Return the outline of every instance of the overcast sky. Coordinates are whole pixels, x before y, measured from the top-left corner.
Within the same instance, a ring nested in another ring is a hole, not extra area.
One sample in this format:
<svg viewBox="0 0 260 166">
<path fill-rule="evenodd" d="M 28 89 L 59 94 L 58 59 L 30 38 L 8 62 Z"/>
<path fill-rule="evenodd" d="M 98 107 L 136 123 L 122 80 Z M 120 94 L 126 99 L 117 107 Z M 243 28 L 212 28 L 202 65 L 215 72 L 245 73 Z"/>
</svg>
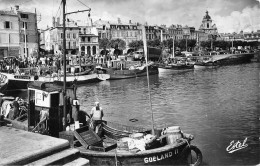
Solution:
<svg viewBox="0 0 260 166">
<path fill-rule="evenodd" d="M 205 14 L 206 10 L 208 10 L 210 15 L 217 27 L 220 33 L 237 32 L 241 30 L 248 32 L 260 30 L 260 0 L 67 0 L 67 12 L 69 12 L 91 8 L 91 17 L 94 21 L 99 19 L 112 21 L 116 22 L 119 17 L 123 23 L 129 21 L 143 23 L 147 22 L 151 25 L 158 25 L 165 24 L 168 26 L 172 24 L 176 24 L 192 26 L 198 29 Z M 58 10 L 61 2 L 61 0 L 0 0 L 0 10 L 8 10 L 16 4 L 20 5 L 20 9 L 34 12 L 36 7 L 37 13 L 41 15 L 41 20 L 39 23 L 39 28 L 45 29 L 47 25 L 51 26 L 52 18 L 54 16 L 61 16 L 61 10 Z M 88 12 L 69 15 L 68 17 L 75 20 L 83 20 L 87 18 Z"/>
</svg>

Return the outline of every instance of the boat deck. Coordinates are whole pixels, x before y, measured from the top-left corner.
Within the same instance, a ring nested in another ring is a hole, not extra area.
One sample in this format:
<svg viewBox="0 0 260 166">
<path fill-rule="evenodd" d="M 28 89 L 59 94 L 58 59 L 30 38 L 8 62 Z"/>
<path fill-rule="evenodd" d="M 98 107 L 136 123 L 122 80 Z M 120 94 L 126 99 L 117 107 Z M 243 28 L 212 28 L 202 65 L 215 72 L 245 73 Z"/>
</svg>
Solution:
<svg viewBox="0 0 260 166">
<path fill-rule="evenodd" d="M 17 164 L 22 165 L 36 159 L 46 155 L 47 154 L 54 151 L 58 151 L 65 148 L 69 147 L 69 142 L 66 140 L 55 138 L 52 137 L 20 130 L 9 127 L 2 126 L 0 129 L 0 165 L 12 165 Z"/>
</svg>

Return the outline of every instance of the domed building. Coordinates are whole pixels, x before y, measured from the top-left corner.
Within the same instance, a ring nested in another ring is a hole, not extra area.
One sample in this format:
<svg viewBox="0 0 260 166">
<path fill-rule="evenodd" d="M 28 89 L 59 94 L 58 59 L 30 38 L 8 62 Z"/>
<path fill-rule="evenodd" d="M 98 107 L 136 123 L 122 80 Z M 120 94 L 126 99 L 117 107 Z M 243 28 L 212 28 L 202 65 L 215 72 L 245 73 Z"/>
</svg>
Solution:
<svg viewBox="0 0 260 166">
<path fill-rule="evenodd" d="M 218 33 L 217 28 L 215 24 L 212 25 L 212 20 L 208 13 L 208 11 L 206 11 L 206 14 L 203 18 L 202 23 L 199 29 L 199 30 L 204 32 L 208 34 L 216 34 Z"/>
</svg>

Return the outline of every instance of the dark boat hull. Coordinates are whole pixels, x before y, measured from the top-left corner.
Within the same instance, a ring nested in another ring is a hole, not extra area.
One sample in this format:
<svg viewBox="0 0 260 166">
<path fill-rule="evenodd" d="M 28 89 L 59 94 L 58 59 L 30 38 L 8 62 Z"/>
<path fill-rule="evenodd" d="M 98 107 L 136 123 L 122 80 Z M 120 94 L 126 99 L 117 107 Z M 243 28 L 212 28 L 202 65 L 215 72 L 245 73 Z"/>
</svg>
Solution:
<svg viewBox="0 0 260 166">
<path fill-rule="evenodd" d="M 180 165 L 187 164 L 189 151 L 189 148 L 187 143 L 183 143 L 182 145 L 176 146 L 171 145 L 164 147 L 160 149 L 148 150 L 145 152 L 133 153 L 129 152 L 125 152 L 115 151 L 110 153 L 106 152 L 93 153 L 84 149 L 80 149 L 81 155 L 81 156 L 86 158 L 90 160 L 90 165 L 101 165 L 99 166 L 106 165 L 106 166 L 113 165 L 135 166 L 152 165 Z"/>
<path fill-rule="evenodd" d="M 159 73 L 164 72 L 176 72 L 181 71 L 192 70 L 194 69 L 194 65 L 168 65 L 160 64 L 158 68 L 159 68 Z"/>
<path fill-rule="evenodd" d="M 248 63 L 252 61 L 250 60 L 254 58 L 254 53 L 245 53 L 243 54 L 234 54 L 227 58 L 222 59 L 217 61 L 219 65 L 230 65 L 237 64 Z"/>
<path fill-rule="evenodd" d="M 124 150 L 113 149 L 105 152 L 89 150 L 82 147 L 79 147 L 80 152 L 82 157 L 86 158 L 90 161 L 90 165 L 107 165 L 105 166 L 114 165 L 134 166 L 153 165 L 183 165 L 188 164 L 189 156 L 191 150 L 195 150 L 198 156 L 196 163 L 197 165 L 201 163 L 202 159 L 202 155 L 200 151 L 196 146 L 190 145 L 190 139 L 182 139 L 177 142 L 179 143 L 165 145 L 160 147 L 143 151 L 135 152 L 128 151 Z M 119 138 L 129 137 L 129 135 L 137 132 L 146 133 L 151 133 L 150 129 L 136 127 L 123 125 L 111 122 L 102 122 L 103 133 L 105 137 L 111 138 L 115 140 L 119 140 Z M 161 133 L 161 130 L 155 131 L 155 133 Z M 164 140 L 162 142 L 166 141 L 166 136 Z"/>
<path fill-rule="evenodd" d="M 137 69 L 133 70 L 132 70 L 127 69 L 123 70 L 108 69 L 104 69 L 107 71 L 105 72 L 110 75 L 110 78 L 108 79 L 113 80 L 124 79 L 140 77 L 144 76 L 148 76 L 147 75 L 146 67 L 142 70 Z M 153 65 L 151 66 L 149 66 L 148 69 L 149 75 L 154 75 L 159 73 L 158 71 L 158 67 Z"/>
</svg>

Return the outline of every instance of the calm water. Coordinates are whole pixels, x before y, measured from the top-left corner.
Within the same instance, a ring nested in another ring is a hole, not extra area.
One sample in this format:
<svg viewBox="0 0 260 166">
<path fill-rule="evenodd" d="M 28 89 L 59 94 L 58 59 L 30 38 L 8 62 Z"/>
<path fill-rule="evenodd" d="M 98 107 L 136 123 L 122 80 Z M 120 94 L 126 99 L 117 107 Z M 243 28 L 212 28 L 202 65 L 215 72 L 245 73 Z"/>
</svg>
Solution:
<svg viewBox="0 0 260 166">
<path fill-rule="evenodd" d="M 260 63 L 251 63 L 242 65 L 226 66 L 215 69 L 198 70 L 172 74 L 162 74 L 150 76 L 151 98 L 154 115 L 155 126 L 160 127 L 178 125 L 186 133 L 190 133 L 194 135 L 195 139 L 192 143 L 200 148 L 203 154 L 203 165 L 254 165 L 259 164 L 260 152 L 260 129 L 259 125 L 260 119 L 260 104 L 259 75 Z M 77 91 L 81 104 L 81 108 L 90 111 L 96 100 L 100 101 L 102 107 L 103 107 L 106 119 L 120 122 L 125 124 L 151 126 L 151 115 L 146 76 L 132 79 L 108 81 L 101 82 L 79 87 Z M 247 148 L 245 148 L 229 154 L 226 149 L 233 140 L 242 142 L 246 139 Z M 133 118 L 137 119 L 137 122 L 129 122 Z"/>
<path fill-rule="evenodd" d="M 195 138 L 193 144 L 198 146 L 202 150 L 204 165 L 252 165 L 259 164 L 260 151 L 259 142 L 260 135 L 259 118 L 260 103 L 259 92 L 259 75 L 260 63 L 251 63 L 247 64 L 221 67 L 216 69 L 197 70 L 175 74 L 162 74 L 150 76 L 151 98 L 155 124 L 156 127 L 163 127 L 166 125 L 179 125 L 184 132 L 194 134 Z M 146 77 L 142 77 L 132 79 L 122 80 L 106 81 L 81 87 L 79 87 L 77 92 L 81 99 L 82 109 L 91 110 L 93 104 L 96 100 L 100 101 L 101 105 L 104 109 L 106 118 L 128 124 L 149 126 L 151 121 L 151 115 Z M 226 149 L 232 140 L 242 142 L 247 138 L 248 147 L 229 154 Z M 128 122 L 132 118 L 136 118 L 139 122 Z"/>
</svg>

